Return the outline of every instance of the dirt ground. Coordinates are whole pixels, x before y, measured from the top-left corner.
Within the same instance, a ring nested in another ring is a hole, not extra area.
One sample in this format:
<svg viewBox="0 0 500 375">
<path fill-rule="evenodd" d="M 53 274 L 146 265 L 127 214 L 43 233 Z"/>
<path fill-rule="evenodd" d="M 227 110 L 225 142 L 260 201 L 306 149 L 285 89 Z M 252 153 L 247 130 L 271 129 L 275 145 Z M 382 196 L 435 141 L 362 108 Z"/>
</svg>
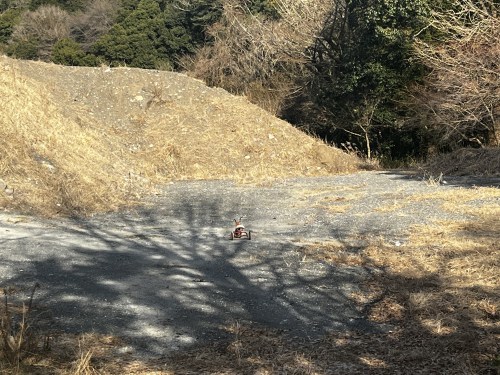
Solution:
<svg viewBox="0 0 500 375">
<path fill-rule="evenodd" d="M 417 196 L 439 194 L 472 187 L 469 180 L 453 180 L 441 185 L 430 184 L 419 176 L 405 173 L 378 171 L 327 177 L 288 179 L 265 186 L 236 185 L 226 181 L 197 181 L 172 183 L 151 200 L 146 207 L 79 220 L 60 219 L 43 221 L 23 215 L 1 214 L 1 245 L 0 285 L 27 292 L 36 281 L 41 285 L 35 299 L 40 312 L 39 329 L 52 335 L 89 333 L 118 337 L 121 343 L 113 349 L 115 356 L 131 355 L 153 358 L 180 353 L 200 346 L 235 341 L 234 327 L 240 327 L 241 335 L 259 331 L 276 332 L 287 342 L 299 342 L 306 347 L 330 335 L 389 335 L 398 328 L 389 322 L 378 322 L 371 319 L 368 312 L 373 300 L 357 301 L 361 286 L 375 274 L 382 273 L 384 269 L 375 265 L 325 261 L 303 250 L 306 245 L 324 243 L 344 248 L 346 255 L 356 255 L 374 241 L 404 250 L 413 227 L 439 220 L 464 220 L 463 216 L 440 208 L 434 200 L 412 199 Z M 233 220 L 242 216 L 244 225 L 252 231 L 252 240 L 228 240 Z M 345 372 L 340 369 L 346 363 L 342 360 L 328 371 L 324 369 L 314 373 L 369 373 L 371 365 L 357 361 Z M 498 180 L 482 180 L 484 184 L 498 187 Z M 188 367 L 177 373 L 190 373 Z"/>
</svg>

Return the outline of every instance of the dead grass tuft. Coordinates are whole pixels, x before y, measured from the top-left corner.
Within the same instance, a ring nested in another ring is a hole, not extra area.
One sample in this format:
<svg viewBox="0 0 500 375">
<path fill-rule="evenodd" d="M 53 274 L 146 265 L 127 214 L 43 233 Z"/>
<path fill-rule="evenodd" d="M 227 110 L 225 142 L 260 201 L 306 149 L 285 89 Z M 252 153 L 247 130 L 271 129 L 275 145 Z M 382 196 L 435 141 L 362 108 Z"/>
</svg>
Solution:
<svg viewBox="0 0 500 375">
<path fill-rule="evenodd" d="M 445 175 L 482 176 L 500 176 L 500 148 L 495 147 L 485 148 L 476 149 L 468 148 L 460 149 L 448 154 L 441 154 L 434 157 L 425 165 L 425 169 L 438 176 L 441 173 Z"/>
<path fill-rule="evenodd" d="M 328 242 L 317 243 L 304 245 L 300 250 L 304 256 L 303 261 L 311 259 L 314 260 L 319 260 L 338 265 L 345 266 L 362 266 L 368 264 L 368 260 L 358 247 L 350 247 L 343 243 L 332 241 Z"/>
<path fill-rule="evenodd" d="M 356 201 L 363 193 L 358 190 L 363 186 L 344 186 L 333 186 L 317 189 L 318 188 L 312 189 L 308 188 L 293 190 L 292 195 L 297 203 L 294 205 L 301 207 L 315 207 L 324 209 L 332 213 L 342 213 L 348 211 Z"/>
</svg>

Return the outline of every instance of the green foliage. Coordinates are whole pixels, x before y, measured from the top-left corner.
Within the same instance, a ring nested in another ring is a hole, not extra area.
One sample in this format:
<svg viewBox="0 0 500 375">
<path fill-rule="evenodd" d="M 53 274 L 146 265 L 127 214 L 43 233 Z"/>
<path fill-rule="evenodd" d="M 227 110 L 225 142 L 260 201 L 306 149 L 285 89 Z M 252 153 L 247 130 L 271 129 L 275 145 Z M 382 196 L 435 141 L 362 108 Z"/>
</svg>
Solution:
<svg viewBox="0 0 500 375">
<path fill-rule="evenodd" d="M 260 14 L 267 17 L 274 19 L 279 19 L 279 13 L 274 5 L 274 1 L 270 0 L 250 0 L 248 6 L 250 10 L 253 14 Z"/>
<path fill-rule="evenodd" d="M 156 50 L 155 45 L 157 41 L 157 33 L 160 26 L 160 19 L 161 11 L 157 3 L 152 0 L 142 0 L 137 7 L 121 22 L 115 25 L 109 33 L 99 39 L 92 48 L 93 53 L 97 56 L 101 57 L 112 65 L 126 65 L 135 67 L 150 68 L 154 68 L 157 61 L 161 59 L 159 52 Z"/>
<path fill-rule="evenodd" d="M 171 18 L 177 20 L 178 25 L 184 27 L 188 32 L 191 38 L 194 47 L 200 46 L 209 41 L 205 31 L 207 27 L 217 22 L 221 18 L 223 8 L 220 0 L 195 0 L 190 2 L 190 6 L 181 13 L 178 8 L 172 7 L 172 6 L 165 10 L 171 14 Z"/>
<path fill-rule="evenodd" d="M 69 38 L 65 38 L 57 42 L 53 47 L 51 59 L 54 63 L 59 64 L 73 66 L 98 66 L 98 61 L 96 57 L 92 55 L 86 54 L 81 47 L 77 42 Z"/>
<path fill-rule="evenodd" d="M 146 55 L 151 55 L 153 49 L 150 41 L 145 34 L 135 35 L 129 35 L 122 25 L 115 25 L 112 29 L 110 33 L 101 38 L 92 48 L 92 52 L 97 56 L 101 57 L 112 65 L 118 65 L 141 66 L 147 58 Z M 154 68 L 154 57 L 150 63 L 146 67 Z"/>
<path fill-rule="evenodd" d="M 0 0 L 0 7 L 9 11 L 0 14 L 0 43 L 9 44 L 8 53 L 14 56 L 30 58 L 38 58 L 34 51 L 37 47 L 39 56 L 41 47 L 48 51 L 52 60 L 64 64 L 78 65 L 87 64 L 94 65 L 97 58 L 112 65 L 127 65 L 132 67 L 171 69 L 176 67 L 176 62 L 184 55 L 193 53 L 199 47 L 209 42 L 206 32 L 207 27 L 216 22 L 222 15 L 222 4 L 220 0 L 193 0 L 188 2 L 181 0 L 122 0 L 114 26 L 99 35 L 89 43 L 77 33 L 83 29 L 77 22 L 81 17 L 73 19 L 71 35 L 73 42 L 66 40 L 44 41 L 43 46 L 37 35 L 33 35 L 32 40 L 24 45 L 24 40 L 11 40 L 15 24 L 22 10 L 9 9 L 14 3 L 10 0 Z M 92 0 L 29 0 L 28 4 L 30 9 L 39 9 L 43 5 L 55 5 L 67 11 L 85 10 Z M 52 54 L 53 43 L 57 43 L 56 51 Z M 86 33 L 93 35 L 94 28 Z M 83 43 L 81 48 L 74 42 Z"/>
<path fill-rule="evenodd" d="M 6 49 L 6 53 L 10 56 L 21 59 L 34 60 L 38 58 L 39 45 L 38 40 L 32 38 L 25 41 L 13 43 L 9 44 Z"/>
<path fill-rule="evenodd" d="M 418 1 L 392 0 L 375 1 L 356 0 L 350 2 L 347 9 L 349 39 L 341 41 L 347 49 L 344 55 L 340 55 L 337 61 L 338 75 L 334 78 L 343 97 L 346 91 L 350 96 L 349 101 L 360 96 L 367 96 L 382 99 L 393 96 L 399 87 L 414 78 L 414 68 L 409 59 L 411 55 L 412 44 L 412 36 L 423 27 L 421 14 L 425 9 L 425 4 Z"/>
<path fill-rule="evenodd" d="M 420 78 L 423 71 L 421 67 L 412 61 L 412 38 L 424 25 L 428 9 L 426 1 L 394 0 L 352 0 L 346 2 L 345 7 L 338 5 L 327 22 L 322 37 L 314 47 L 312 68 L 314 77 L 311 93 L 312 99 L 315 104 L 329 113 L 330 122 L 319 132 L 334 137 L 338 143 L 347 141 L 364 143 L 364 150 L 375 145 L 379 153 L 386 152 L 392 142 L 382 138 L 391 132 L 383 131 L 384 128 L 394 128 L 399 118 L 405 114 L 400 112 L 396 100 L 408 83 Z M 359 139 L 365 136 L 369 136 L 369 143 Z"/>
<path fill-rule="evenodd" d="M 141 0 L 121 0 L 121 5 L 118 20 L 117 18 L 118 23 L 122 22 L 125 19 L 135 10 L 136 10 Z"/>
<path fill-rule="evenodd" d="M 6 43 L 10 38 L 12 34 L 15 25 L 18 21 L 20 17 L 21 11 L 20 9 L 9 9 L 4 11 L 4 12 L 0 14 L 0 43 Z"/>
<path fill-rule="evenodd" d="M 29 6 L 30 1 L 28 0 L 0 0 L 0 12 L 4 12 L 9 9 L 27 9 Z"/>
<path fill-rule="evenodd" d="M 119 20 L 109 33 L 100 38 L 91 49 L 93 53 L 107 61 L 112 65 L 125 65 L 144 68 L 156 68 L 168 66 L 175 66 L 177 60 L 180 56 L 194 52 L 196 46 L 201 44 L 205 41 L 204 33 L 205 27 L 216 20 L 220 12 L 219 3 L 199 0 L 190 2 L 188 8 L 181 8 L 178 4 L 146 0 L 137 1 L 129 0 L 124 0 L 124 7 L 120 13 Z"/>
<path fill-rule="evenodd" d="M 11 4 L 11 1 L 9 0 L 0 0 L 0 12 L 3 12 L 10 8 Z"/>
</svg>

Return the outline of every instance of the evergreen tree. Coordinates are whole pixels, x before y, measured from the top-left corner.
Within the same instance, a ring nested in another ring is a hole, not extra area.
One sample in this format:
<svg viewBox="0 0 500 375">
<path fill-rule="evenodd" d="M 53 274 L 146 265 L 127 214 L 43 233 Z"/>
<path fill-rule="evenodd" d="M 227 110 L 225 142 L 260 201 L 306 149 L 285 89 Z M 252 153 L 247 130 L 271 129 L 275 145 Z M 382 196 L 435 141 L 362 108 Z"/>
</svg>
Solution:
<svg viewBox="0 0 500 375">
<path fill-rule="evenodd" d="M 190 2 L 190 6 L 184 10 L 182 15 L 177 12 L 177 19 L 182 20 L 183 25 L 189 32 L 192 42 L 194 46 L 200 46 L 210 41 L 206 33 L 207 28 L 217 22 L 221 17 L 223 8 L 220 0 L 195 0 Z M 171 14 L 175 14 L 173 10 Z"/>
<path fill-rule="evenodd" d="M 13 32 L 15 24 L 19 21 L 22 10 L 18 9 L 11 9 L 4 10 L 0 15 L 0 44 L 7 43 L 11 36 Z"/>
<path fill-rule="evenodd" d="M 429 9 L 425 0 L 348 0 L 343 3 L 339 2 L 327 21 L 325 27 L 312 52 L 313 57 L 311 67 L 314 77 L 309 90 L 312 101 L 331 120 L 318 131 L 338 143 L 345 142 L 357 143 L 364 152 L 370 156 L 374 149 L 380 153 L 390 153 L 397 152 L 393 140 L 399 136 L 400 113 L 396 102 L 408 83 L 420 78 L 422 74 L 422 68 L 411 60 L 413 36 L 422 29 Z M 401 143 L 402 139 L 397 139 L 398 147 L 413 147 Z M 417 141 L 410 136 L 409 141 Z"/>
<path fill-rule="evenodd" d="M 157 38 L 157 34 L 160 24 L 161 11 L 156 1 L 152 0 L 141 0 L 136 9 L 131 12 L 123 21 L 115 25 L 110 32 L 99 39 L 92 48 L 92 52 L 97 56 L 102 58 L 112 65 L 126 65 L 134 67 L 151 68 L 155 68 L 160 59 L 160 55 L 156 48 Z"/>
<path fill-rule="evenodd" d="M 51 59 L 54 63 L 63 65 L 76 66 L 97 66 L 98 61 L 95 56 L 86 54 L 82 49 L 80 44 L 69 38 L 65 38 L 57 42 L 53 47 Z"/>
<path fill-rule="evenodd" d="M 205 42 L 205 28 L 220 15 L 220 3 L 211 1 L 201 0 L 191 2 L 184 8 L 173 2 L 161 2 L 150 0 L 142 0 L 138 2 L 133 0 L 124 0 L 124 7 L 121 11 L 116 25 L 105 35 L 98 40 L 91 49 L 94 54 L 114 65 L 124 64 L 130 66 L 146 68 L 175 67 L 179 57 L 194 52 L 196 47 Z"/>
</svg>

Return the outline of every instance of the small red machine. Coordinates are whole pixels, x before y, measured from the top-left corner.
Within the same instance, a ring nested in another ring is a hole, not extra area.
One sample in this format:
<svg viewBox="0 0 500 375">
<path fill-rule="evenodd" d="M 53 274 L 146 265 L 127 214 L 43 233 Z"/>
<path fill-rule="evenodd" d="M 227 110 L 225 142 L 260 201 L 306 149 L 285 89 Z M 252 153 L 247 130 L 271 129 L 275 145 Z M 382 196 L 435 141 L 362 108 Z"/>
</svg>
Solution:
<svg viewBox="0 0 500 375">
<path fill-rule="evenodd" d="M 244 226 L 241 223 L 241 218 L 242 220 L 241 216 L 239 220 L 234 219 L 235 225 L 235 226 L 234 230 L 230 233 L 230 238 L 229 236 L 229 240 L 247 238 L 245 239 L 251 240 L 251 232 L 250 230 L 246 230 Z"/>
</svg>

